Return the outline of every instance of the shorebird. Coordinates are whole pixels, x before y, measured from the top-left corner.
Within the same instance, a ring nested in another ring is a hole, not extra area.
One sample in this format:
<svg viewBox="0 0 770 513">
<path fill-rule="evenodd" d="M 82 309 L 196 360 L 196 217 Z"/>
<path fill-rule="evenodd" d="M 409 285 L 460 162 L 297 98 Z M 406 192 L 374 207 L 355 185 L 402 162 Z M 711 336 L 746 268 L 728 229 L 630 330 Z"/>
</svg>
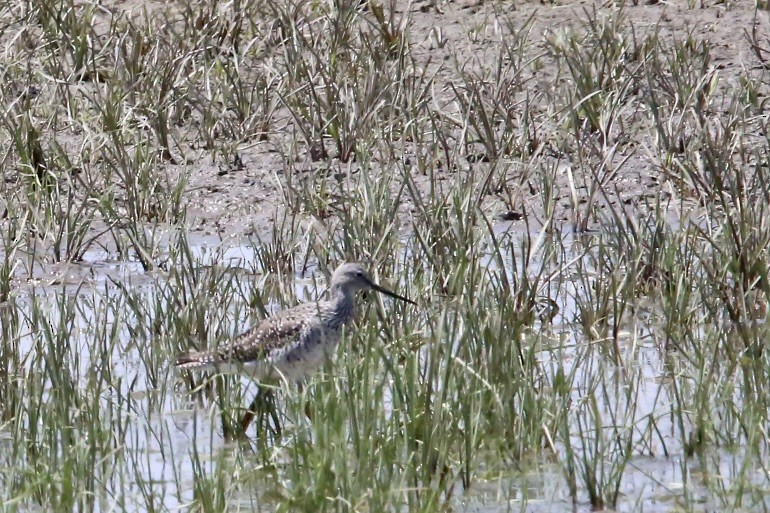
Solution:
<svg viewBox="0 0 770 513">
<path fill-rule="evenodd" d="M 208 371 L 246 375 L 260 382 L 283 378 L 289 382 L 300 382 L 311 371 L 320 366 L 340 341 L 342 327 L 355 317 L 355 292 L 366 290 L 373 290 L 411 304 L 415 302 L 375 283 L 362 265 L 355 263 L 343 263 L 332 273 L 328 299 L 303 304 L 281 311 L 241 334 L 229 343 L 216 349 L 182 354 L 176 359 L 176 368 L 183 370 Z M 254 416 L 254 412 L 259 396 L 259 392 L 241 423 L 242 433 L 246 430 Z"/>
</svg>

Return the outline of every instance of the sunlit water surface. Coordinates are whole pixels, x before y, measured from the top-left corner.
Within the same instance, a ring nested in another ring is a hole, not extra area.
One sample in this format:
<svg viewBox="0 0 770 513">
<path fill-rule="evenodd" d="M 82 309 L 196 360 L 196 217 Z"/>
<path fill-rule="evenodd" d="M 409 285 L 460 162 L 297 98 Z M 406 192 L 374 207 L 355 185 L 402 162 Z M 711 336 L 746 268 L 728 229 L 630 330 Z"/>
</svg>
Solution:
<svg viewBox="0 0 770 513">
<path fill-rule="evenodd" d="M 113 260 L 107 252 L 88 252 L 83 263 L 36 268 L 28 281 L 33 285 L 16 298 L 22 308 L 33 300 L 49 306 L 49 318 L 56 319 L 63 296 L 77 300 L 76 327 L 70 340 L 82 370 L 91 365 L 91 326 L 101 321 L 115 328 L 121 341 L 112 353 L 114 388 L 100 397 L 105 405 L 121 404 L 120 416 L 127 430 L 115 455 L 116 472 L 103 478 L 105 495 L 97 500 L 97 508 L 106 511 L 123 508 L 130 511 L 177 510 L 194 500 L 195 467 L 213 468 L 228 461 L 236 451 L 221 435 L 217 407 L 207 402 L 191 400 L 179 383 L 169 361 L 165 374 L 149 377 L 140 346 L 147 341 L 132 340 L 130 321 L 115 319 L 115 311 L 102 303 L 116 301 L 126 287 L 150 295 L 157 276 L 143 271 L 138 263 Z M 614 372 L 618 375 L 604 381 L 614 384 L 598 408 L 610 424 L 617 413 L 626 410 L 624 390 L 630 381 L 637 385 L 635 420 L 650 416 L 657 419 L 657 433 L 635 433 L 635 442 L 645 438 L 648 456 L 633 456 L 623 472 L 617 511 L 675 511 L 683 502 L 702 505 L 703 512 L 725 507 L 709 495 L 708 488 L 695 468 L 708 468 L 709 480 L 719 479 L 722 488 L 730 489 L 736 480 L 756 491 L 770 489 L 770 479 L 759 462 L 746 461 L 739 452 L 713 451 L 699 465 L 684 457 L 668 412 L 674 405 L 663 385 L 663 364 L 650 326 L 635 321 L 623 335 L 624 347 L 636 356 L 637 368 L 624 372 L 610 368 L 597 357 L 579 359 L 574 333 L 581 332 L 567 321 L 576 317 L 575 297 L 582 291 L 568 284 L 556 298 L 560 311 L 552 328 L 567 349 L 561 352 L 564 369 L 569 373 L 576 364 L 573 397 L 578 401 L 585 393 L 580 384 L 591 385 L 591 374 Z M 451 501 L 455 510 L 484 513 L 514 511 L 591 511 L 585 492 L 577 491 L 582 500 L 574 504 L 561 464 L 543 460 L 520 469 L 513 467 L 480 475 L 467 491 L 457 482 Z M 249 246 L 218 247 L 215 243 L 192 246 L 197 265 L 215 265 L 248 271 L 255 268 L 255 251 Z M 275 490 L 275 471 L 253 476 L 258 492 L 246 491 L 230 505 L 232 509 L 272 511 L 281 500 Z M 323 292 L 323 279 L 297 278 L 295 291 L 300 300 L 310 300 Z M 14 437 L 10 427 L 0 433 L 0 453 L 8 454 Z M 770 500 L 754 494 L 743 502 L 763 511 L 770 508 Z M 556 353 L 544 350 L 541 356 L 542 368 L 548 373 Z M 18 343 L 23 352 L 32 350 L 33 338 L 29 333 Z M 248 325 L 247 315 L 240 315 L 239 331 Z M 11 468 L 14 462 L 0 456 L 0 464 Z M 254 384 L 242 379 L 243 387 L 254 390 Z"/>
</svg>

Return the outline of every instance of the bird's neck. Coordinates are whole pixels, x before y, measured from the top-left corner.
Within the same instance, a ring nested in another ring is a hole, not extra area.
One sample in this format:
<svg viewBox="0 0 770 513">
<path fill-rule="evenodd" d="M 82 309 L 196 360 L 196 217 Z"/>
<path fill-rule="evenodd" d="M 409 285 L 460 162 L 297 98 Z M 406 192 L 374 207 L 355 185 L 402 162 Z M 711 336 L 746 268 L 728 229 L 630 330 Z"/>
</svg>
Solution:
<svg viewBox="0 0 770 513">
<path fill-rule="evenodd" d="M 355 308 L 355 299 L 354 294 L 352 291 L 338 287 L 333 286 L 330 291 L 330 295 L 329 302 L 333 310 L 340 312 L 353 312 Z"/>
</svg>

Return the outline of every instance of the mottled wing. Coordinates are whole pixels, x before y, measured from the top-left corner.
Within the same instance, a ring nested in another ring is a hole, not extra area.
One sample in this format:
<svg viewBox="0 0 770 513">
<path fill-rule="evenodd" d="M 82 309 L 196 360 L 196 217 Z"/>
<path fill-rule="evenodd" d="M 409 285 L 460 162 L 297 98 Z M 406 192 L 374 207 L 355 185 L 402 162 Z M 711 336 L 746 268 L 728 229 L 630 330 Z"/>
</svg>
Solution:
<svg viewBox="0 0 770 513">
<path fill-rule="evenodd" d="M 213 350 L 196 352 L 180 355 L 176 362 L 177 367 L 184 369 L 193 369 L 227 363 L 243 364 L 257 361 L 270 362 L 274 361 L 299 342 L 313 317 L 317 316 L 317 305 L 313 303 L 308 303 L 280 312 L 274 316 L 264 319 L 257 325 L 241 334 L 231 342 Z"/>
</svg>

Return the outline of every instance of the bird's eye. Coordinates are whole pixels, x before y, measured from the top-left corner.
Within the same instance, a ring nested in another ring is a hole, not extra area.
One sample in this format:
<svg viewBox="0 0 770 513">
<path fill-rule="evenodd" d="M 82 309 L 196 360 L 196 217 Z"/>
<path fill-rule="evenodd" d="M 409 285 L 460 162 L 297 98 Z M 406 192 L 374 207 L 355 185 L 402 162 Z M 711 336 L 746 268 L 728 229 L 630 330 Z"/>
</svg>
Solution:
<svg viewBox="0 0 770 513">
<path fill-rule="evenodd" d="M 359 277 L 363 277 L 363 272 L 361 271 L 357 271 L 356 274 Z"/>
</svg>

